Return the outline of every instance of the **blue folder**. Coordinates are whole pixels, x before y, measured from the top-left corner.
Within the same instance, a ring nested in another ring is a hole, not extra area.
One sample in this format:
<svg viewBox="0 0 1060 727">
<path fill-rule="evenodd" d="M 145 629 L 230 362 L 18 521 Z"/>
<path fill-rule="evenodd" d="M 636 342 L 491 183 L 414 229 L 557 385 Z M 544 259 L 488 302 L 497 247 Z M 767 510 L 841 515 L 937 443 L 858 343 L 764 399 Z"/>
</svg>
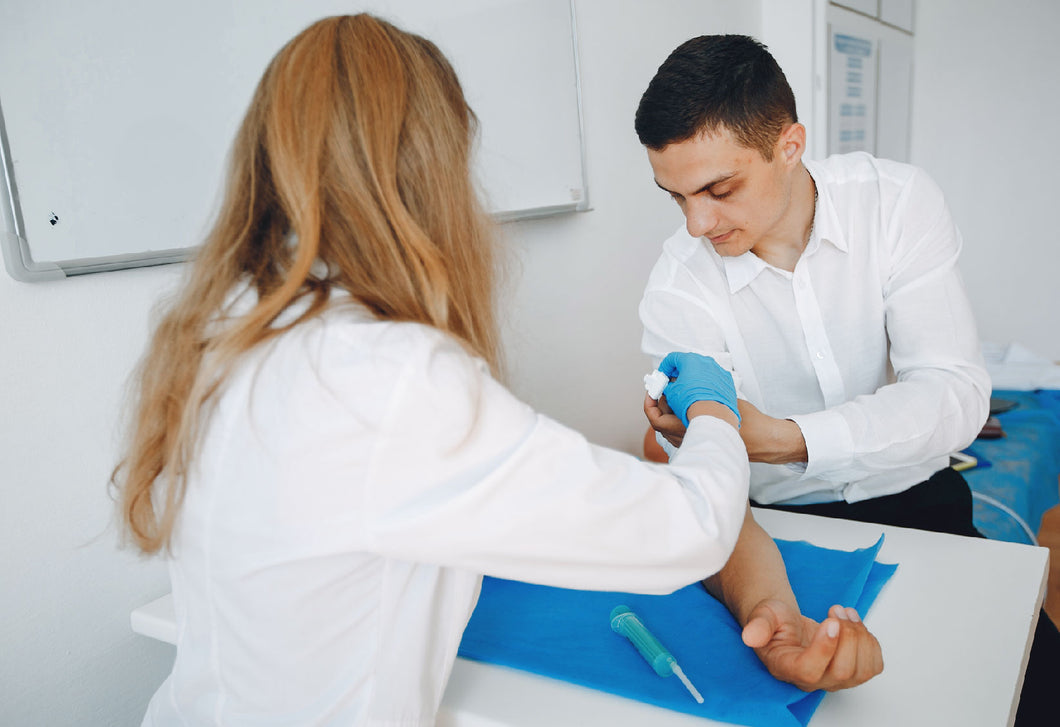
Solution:
<svg viewBox="0 0 1060 727">
<path fill-rule="evenodd" d="M 761 727 L 807 725 L 825 692 L 806 693 L 771 676 L 752 651 L 741 642 L 741 629 L 726 609 L 697 582 L 666 596 L 560 589 L 486 577 L 476 609 L 464 633 L 459 653 L 464 658 L 499 664 L 590 687 L 678 711 L 733 723 Z M 873 547 L 850 552 L 821 548 L 805 542 L 776 541 L 788 570 L 789 579 L 804 614 L 821 622 L 829 607 L 836 603 L 855 607 L 863 616 L 898 566 L 881 564 L 875 561 L 883 536 Z M 659 678 L 626 638 L 611 632 L 609 618 L 612 607 L 627 604 L 672 654 L 706 701 L 698 705 L 676 677 Z"/>
</svg>

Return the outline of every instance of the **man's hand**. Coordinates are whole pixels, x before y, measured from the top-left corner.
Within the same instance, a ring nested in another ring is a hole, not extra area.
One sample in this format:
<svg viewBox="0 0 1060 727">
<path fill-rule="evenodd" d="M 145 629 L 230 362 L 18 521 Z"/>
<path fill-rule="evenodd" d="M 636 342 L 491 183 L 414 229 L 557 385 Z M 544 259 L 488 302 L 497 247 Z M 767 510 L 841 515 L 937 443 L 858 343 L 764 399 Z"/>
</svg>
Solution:
<svg viewBox="0 0 1060 727">
<path fill-rule="evenodd" d="M 652 428 L 661 434 L 671 444 L 676 447 L 680 447 L 686 428 L 679 418 L 674 414 L 667 402 L 664 394 L 656 401 L 646 394 L 644 402 L 644 411 Z"/>
<path fill-rule="evenodd" d="M 743 642 L 753 649 L 771 674 L 778 679 L 791 683 L 805 691 L 821 689 L 832 691 L 856 686 L 879 674 L 883 668 L 882 652 L 879 643 L 863 624 L 854 609 L 835 605 L 830 609 L 828 618 L 820 624 L 802 615 L 781 600 L 771 599 L 761 602 L 751 613 L 743 632 Z"/>
<path fill-rule="evenodd" d="M 778 679 L 789 682 L 806 691 L 819 689 L 834 690 L 855 686 L 880 673 L 883 667 L 881 648 L 874 636 L 867 630 L 854 610 L 833 606 L 824 622 L 820 624 L 801 615 L 796 598 L 790 587 L 782 557 L 773 539 L 757 524 L 749 507 L 736 546 L 725 566 L 718 573 L 702 581 L 707 590 L 725 604 L 737 622 L 744 625 L 742 635 L 744 643 L 753 649 L 771 674 Z"/>
<path fill-rule="evenodd" d="M 763 462 L 773 464 L 782 464 L 796 462 L 806 462 L 808 458 L 805 441 L 800 428 L 794 421 L 770 417 L 745 400 L 739 398 L 738 403 L 742 421 L 740 432 L 747 450 L 750 462 Z M 653 427 L 660 431 L 653 422 Z M 666 432 L 661 432 L 669 439 Z"/>
</svg>

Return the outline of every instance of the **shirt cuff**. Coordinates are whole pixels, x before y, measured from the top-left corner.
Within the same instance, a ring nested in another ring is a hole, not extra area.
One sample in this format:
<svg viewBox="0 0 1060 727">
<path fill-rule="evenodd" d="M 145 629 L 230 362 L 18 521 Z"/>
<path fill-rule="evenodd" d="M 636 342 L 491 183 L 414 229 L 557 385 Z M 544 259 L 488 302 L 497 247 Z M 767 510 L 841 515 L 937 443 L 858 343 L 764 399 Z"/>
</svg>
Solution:
<svg viewBox="0 0 1060 727">
<path fill-rule="evenodd" d="M 797 424 L 802 432 L 806 445 L 808 460 L 802 478 L 822 477 L 829 480 L 827 473 L 848 468 L 853 462 L 853 442 L 850 430 L 845 420 L 838 412 L 826 410 L 814 413 L 787 417 Z"/>
<path fill-rule="evenodd" d="M 656 430 L 655 435 L 656 441 L 661 445 L 668 458 L 672 458 L 678 448 L 673 445 L 660 433 Z"/>
</svg>

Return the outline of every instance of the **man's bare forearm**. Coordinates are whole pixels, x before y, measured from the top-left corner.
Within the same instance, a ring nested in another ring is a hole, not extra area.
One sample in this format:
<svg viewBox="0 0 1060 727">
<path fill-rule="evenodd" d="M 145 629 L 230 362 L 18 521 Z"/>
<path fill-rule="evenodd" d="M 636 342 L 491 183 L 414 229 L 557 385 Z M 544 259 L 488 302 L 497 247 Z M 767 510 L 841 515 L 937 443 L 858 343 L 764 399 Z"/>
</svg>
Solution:
<svg viewBox="0 0 1060 727">
<path fill-rule="evenodd" d="M 708 591 L 726 605 L 741 627 L 746 625 L 751 611 L 764 600 L 773 599 L 784 601 L 798 611 L 798 606 L 787 577 L 785 565 L 774 540 L 756 523 L 748 506 L 735 549 L 724 567 L 719 572 L 703 581 Z"/>
</svg>

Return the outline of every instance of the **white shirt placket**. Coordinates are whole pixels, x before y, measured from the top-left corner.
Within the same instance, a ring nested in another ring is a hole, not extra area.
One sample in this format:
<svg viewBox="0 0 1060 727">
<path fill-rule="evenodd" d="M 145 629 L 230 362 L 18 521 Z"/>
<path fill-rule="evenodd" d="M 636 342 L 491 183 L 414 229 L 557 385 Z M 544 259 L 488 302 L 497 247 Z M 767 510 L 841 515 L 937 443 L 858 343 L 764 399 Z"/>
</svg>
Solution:
<svg viewBox="0 0 1060 727">
<path fill-rule="evenodd" d="M 797 263 L 792 276 L 793 293 L 798 316 L 801 324 L 810 360 L 819 383 L 826 407 L 838 406 L 846 400 L 844 382 L 826 332 L 820 307 L 817 299 L 804 255 Z"/>
</svg>

